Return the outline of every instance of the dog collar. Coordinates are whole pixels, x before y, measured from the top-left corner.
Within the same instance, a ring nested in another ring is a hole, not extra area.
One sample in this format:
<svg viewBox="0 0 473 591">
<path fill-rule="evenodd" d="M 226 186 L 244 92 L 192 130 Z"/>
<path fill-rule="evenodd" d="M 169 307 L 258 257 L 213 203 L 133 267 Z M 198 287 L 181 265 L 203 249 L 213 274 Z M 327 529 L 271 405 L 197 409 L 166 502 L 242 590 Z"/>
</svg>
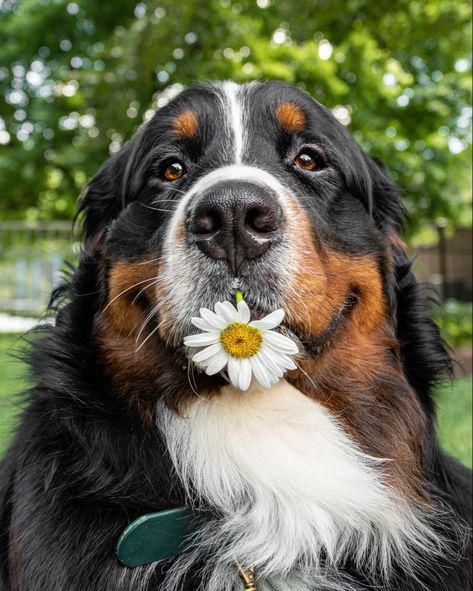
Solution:
<svg viewBox="0 0 473 591">
<path fill-rule="evenodd" d="M 127 567 L 136 567 L 171 558 L 189 551 L 192 546 L 192 536 L 197 530 L 200 521 L 193 512 L 185 507 L 178 507 L 144 515 L 133 521 L 122 533 L 117 543 L 116 551 L 119 561 Z M 244 569 L 237 560 L 236 565 L 245 591 L 258 591 L 253 571 Z"/>
<path fill-rule="evenodd" d="M 197 530 L 196 515 L 186 507 L 179 507 L 143 515 L 132 522 L 123 532 L 118 541 L 116 549 L 118 558 L 123 565 L 130 567 L 135 567 L 159 561 L 177 556 L 189 550 L 191 545 L 192 534 Z"/>
</svg>

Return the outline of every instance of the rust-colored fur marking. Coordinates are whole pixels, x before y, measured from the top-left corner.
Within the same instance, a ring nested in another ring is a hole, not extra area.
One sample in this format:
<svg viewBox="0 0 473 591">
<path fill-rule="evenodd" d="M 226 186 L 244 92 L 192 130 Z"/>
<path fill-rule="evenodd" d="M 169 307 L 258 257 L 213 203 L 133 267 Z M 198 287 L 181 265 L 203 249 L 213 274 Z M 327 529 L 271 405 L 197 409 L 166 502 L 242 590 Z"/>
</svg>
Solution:
<svg viewBox="0 0 473 591">
<path fill-rule="evenodd" d="M 303 209 L 294 202 L 289 207 L 289 235 L 293 237 L 291 258 L 294 262 L 294 292 L 289 293 L 286 305 L 288 321 L 304 334 L 316 337 L 324 332 L 340 311 L 349 294 L 353 293 L 358 297 L 354 308 L 341 319 L 339 327 L 318 356 L 299 361 L 300 369 L 289 374 L 289 381 L 309 396 L 324 404 L 344 425 L 347 431 L 368 454 L 387 460 L 384 471 L 386 480 L 418 502 L 423 499 L 423 488 L 420 476 L 425 432 L 425 418 L 416 395 L 405 378 L 398 355 L 398 344 L 393 333 L 392 322 L 386 302 L 378 262 L 369 256 L 355 256 L 335 252 L 320 243 Z M 383 264 L 388 270 L 392 264 L 387 256 Z"/>
<path fill-rule="evenodd" d="M 289 202 L 288 207 L 288 233 L 291 238 L 291 259 L 294 265 L 293 278 L 294 291 L 289 296 L 286 310 L 290 322 L 304 333 L 310 335 L 319 335 L 327 329 L 332 319 L 340 313 L 348 296 L 353 293 L 363 302 L 363 306 L 356 306 L 351 315 L 351 323 L 356 325 L 361 332 L 368 333 L 385 321 L 386 309 L 381 278 L 376 261 L 368 256 L 351 256 L 330 250 L 320 244 L 304 211 L 294 202 Z"/>
<path fill-rule="evenodd" d="M 139 261 L 129 261 L 123 260 L 115 263 L 109 271 L 107 303 L 102 311 L 97 313 L 94 324 L 95 337 L 100 357 L 106 372 L 113 382 L 119 395 L 144 424 L 153 430 L 156 401 L 165 391 L 165 400 L 169 406 L 177 409 L 185 402 L 193 399 L 194 395 L 190 386 L 187 371 L 187 361 L 183 356 L 167 348 L 162 338 L 162 326 L 160 331 L 155 330 L 157 323 L 168 322 L 172 316 L 167 308 L 157 307 L 161 284 L 159 280 L 160 264 L 150 258 Z M 195 377 L 203 385 L 198 387 L 210 391 L 220 388 L 220 384 L 215 385 L 215 381 L 204 375 Z M 147 306 L 141 306 L 137 300 L 140 290 L 146 296 Z"/>
<path fill-rule="evenodd" d="M 289 133 L 299 132 L 304 129 L 305 121 L 305 115 L 301 108 L 296 103 L 290 102 L 284 102 L 279 104 L 276 110 L 276 116 L 282 128 Z"/>
<path fill-rule="evenodd" d="M 190 110 L 186 110 L 176 117 L 173 123 L 173 128 L 175 133 L 178 138 L 183 139 L 189 139 L 193 138 L 197 134 L 198 124 L 198 119 L 196 113 Z"/>
<path fill-rule="evenodd" d="M 152 306 L 156 305 L 155 284 L 159 271 L 159 264 L 146 259 L 137 261 L 118 261 L 110 269 L 108 279 L 108 297 L 106 307 L 95 317 L 95 332 L 101 358 L 108 374 L 115 384 L 121 396 L 140 417 L 145 424 L 152 425 L 154 404 L 147 403 L 147 392 L 152 388 L 157 368 L 155 339 L 151 339 L 144 343 L 154 325 L 146 322 L 147 310 L 138 303 L 140 292 L 147 298 L 148 305 Z M 146 323 L 147 325 L 140 335 L 140 330 Z"/>
<path fill-rule="evenodd" d="M 108 288 L 108 301 L 106 306 L 105 313 L 118 332 L 131 336 L 139 331 L 141 324 L 144 320 L 143 310 L 137 305 L 135 300 L 140 292 L 146 295 L 151 303 L 154 301 L 153 288 L 159 271 L 158 265 L 145 261 L 120 261 L 114 264 L 109 273 Z"/>
</svg>

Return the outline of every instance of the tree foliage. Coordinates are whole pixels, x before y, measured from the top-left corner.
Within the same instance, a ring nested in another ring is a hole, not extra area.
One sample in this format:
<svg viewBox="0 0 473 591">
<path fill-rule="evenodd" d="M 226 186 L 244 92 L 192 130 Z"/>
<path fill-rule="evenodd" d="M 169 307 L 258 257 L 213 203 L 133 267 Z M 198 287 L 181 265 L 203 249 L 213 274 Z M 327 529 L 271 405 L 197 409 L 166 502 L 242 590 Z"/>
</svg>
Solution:
<svg viewBox="0 0 473 591">
<path fill-rule="evenodd" d="M 256 79 L 279 79 L 300 86 L 331 109 L 367 152 L 382 159 L 405 192 L 405 199 L 417 228 L 442 216 L 456 223 L 469 223 L 471 96 L 471 37 L 469 0 L 237 0 L 177 1 L 87 0 L 0 0 L 0 78 L 3 100 L 0 113 L 0 212 L 11 217 L 64 217 L 71 214 L 79 191 L 109 153 L 117 150 L 150 115 L 180 89 L 197 81 L 230 78 L 240 82 Z"/>
</svg>

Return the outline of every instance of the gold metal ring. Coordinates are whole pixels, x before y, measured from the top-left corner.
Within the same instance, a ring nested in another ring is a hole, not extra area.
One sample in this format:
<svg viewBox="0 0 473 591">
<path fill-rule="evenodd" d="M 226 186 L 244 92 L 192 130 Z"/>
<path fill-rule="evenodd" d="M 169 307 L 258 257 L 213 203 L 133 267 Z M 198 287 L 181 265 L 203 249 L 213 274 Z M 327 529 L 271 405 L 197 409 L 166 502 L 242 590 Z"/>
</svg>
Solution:
<svg viewBox="0 0 473 591">
<path fill-rule="evenodd" d="M 239 571 L 240 577 L 243 583 L 245 591 L 259 591 L 256 585 L 254 572 L 251 570 L 244 569 L 238 561 L 236 561 L 237 566 Z"/>
</svg>

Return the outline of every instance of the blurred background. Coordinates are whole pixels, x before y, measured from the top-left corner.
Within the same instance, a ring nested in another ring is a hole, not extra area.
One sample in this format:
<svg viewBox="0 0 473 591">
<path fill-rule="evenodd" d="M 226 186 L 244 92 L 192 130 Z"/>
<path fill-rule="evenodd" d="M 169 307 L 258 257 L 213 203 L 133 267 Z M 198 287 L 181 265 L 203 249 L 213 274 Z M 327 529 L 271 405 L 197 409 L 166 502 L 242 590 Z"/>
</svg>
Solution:
<svg viewBox="0 0 473 591">
<path fill-rule="evenodd" d="M 439 395 L 441 441 L 458 457 L 471 466 L 472 211 L 471 206 L 471 5 L 469 0 L 296 0 L 208 0 L 204 3 L 182 0 L 145 1 L 117 0 L 0 0 L 0 371 L 0 453 L 9 436 L 18 406 L 15 393 L 25 387 L 24 366 L 11 355 L 18 347 L 18 337 L 44 314 L 50 291 L 60 280 L 64 259 L 75 261 L 80 241 L 72 234 L 71 221 L 81 189 L 109 154 L 116 152 L 143 122 L 182 89 L 196 81 L 226 79 L 242 82 L 257 79 L 278 79 L 301 87 L 327 106 L 369 154 L 384 160 L 393 179 L 402 187 L 404 201 L 410 217 L 405 234 L 419 278 L 436 290 L 444 306 L 433 311 L 458 362 L 456 382 L 442 384 Z"/>
</svg>

